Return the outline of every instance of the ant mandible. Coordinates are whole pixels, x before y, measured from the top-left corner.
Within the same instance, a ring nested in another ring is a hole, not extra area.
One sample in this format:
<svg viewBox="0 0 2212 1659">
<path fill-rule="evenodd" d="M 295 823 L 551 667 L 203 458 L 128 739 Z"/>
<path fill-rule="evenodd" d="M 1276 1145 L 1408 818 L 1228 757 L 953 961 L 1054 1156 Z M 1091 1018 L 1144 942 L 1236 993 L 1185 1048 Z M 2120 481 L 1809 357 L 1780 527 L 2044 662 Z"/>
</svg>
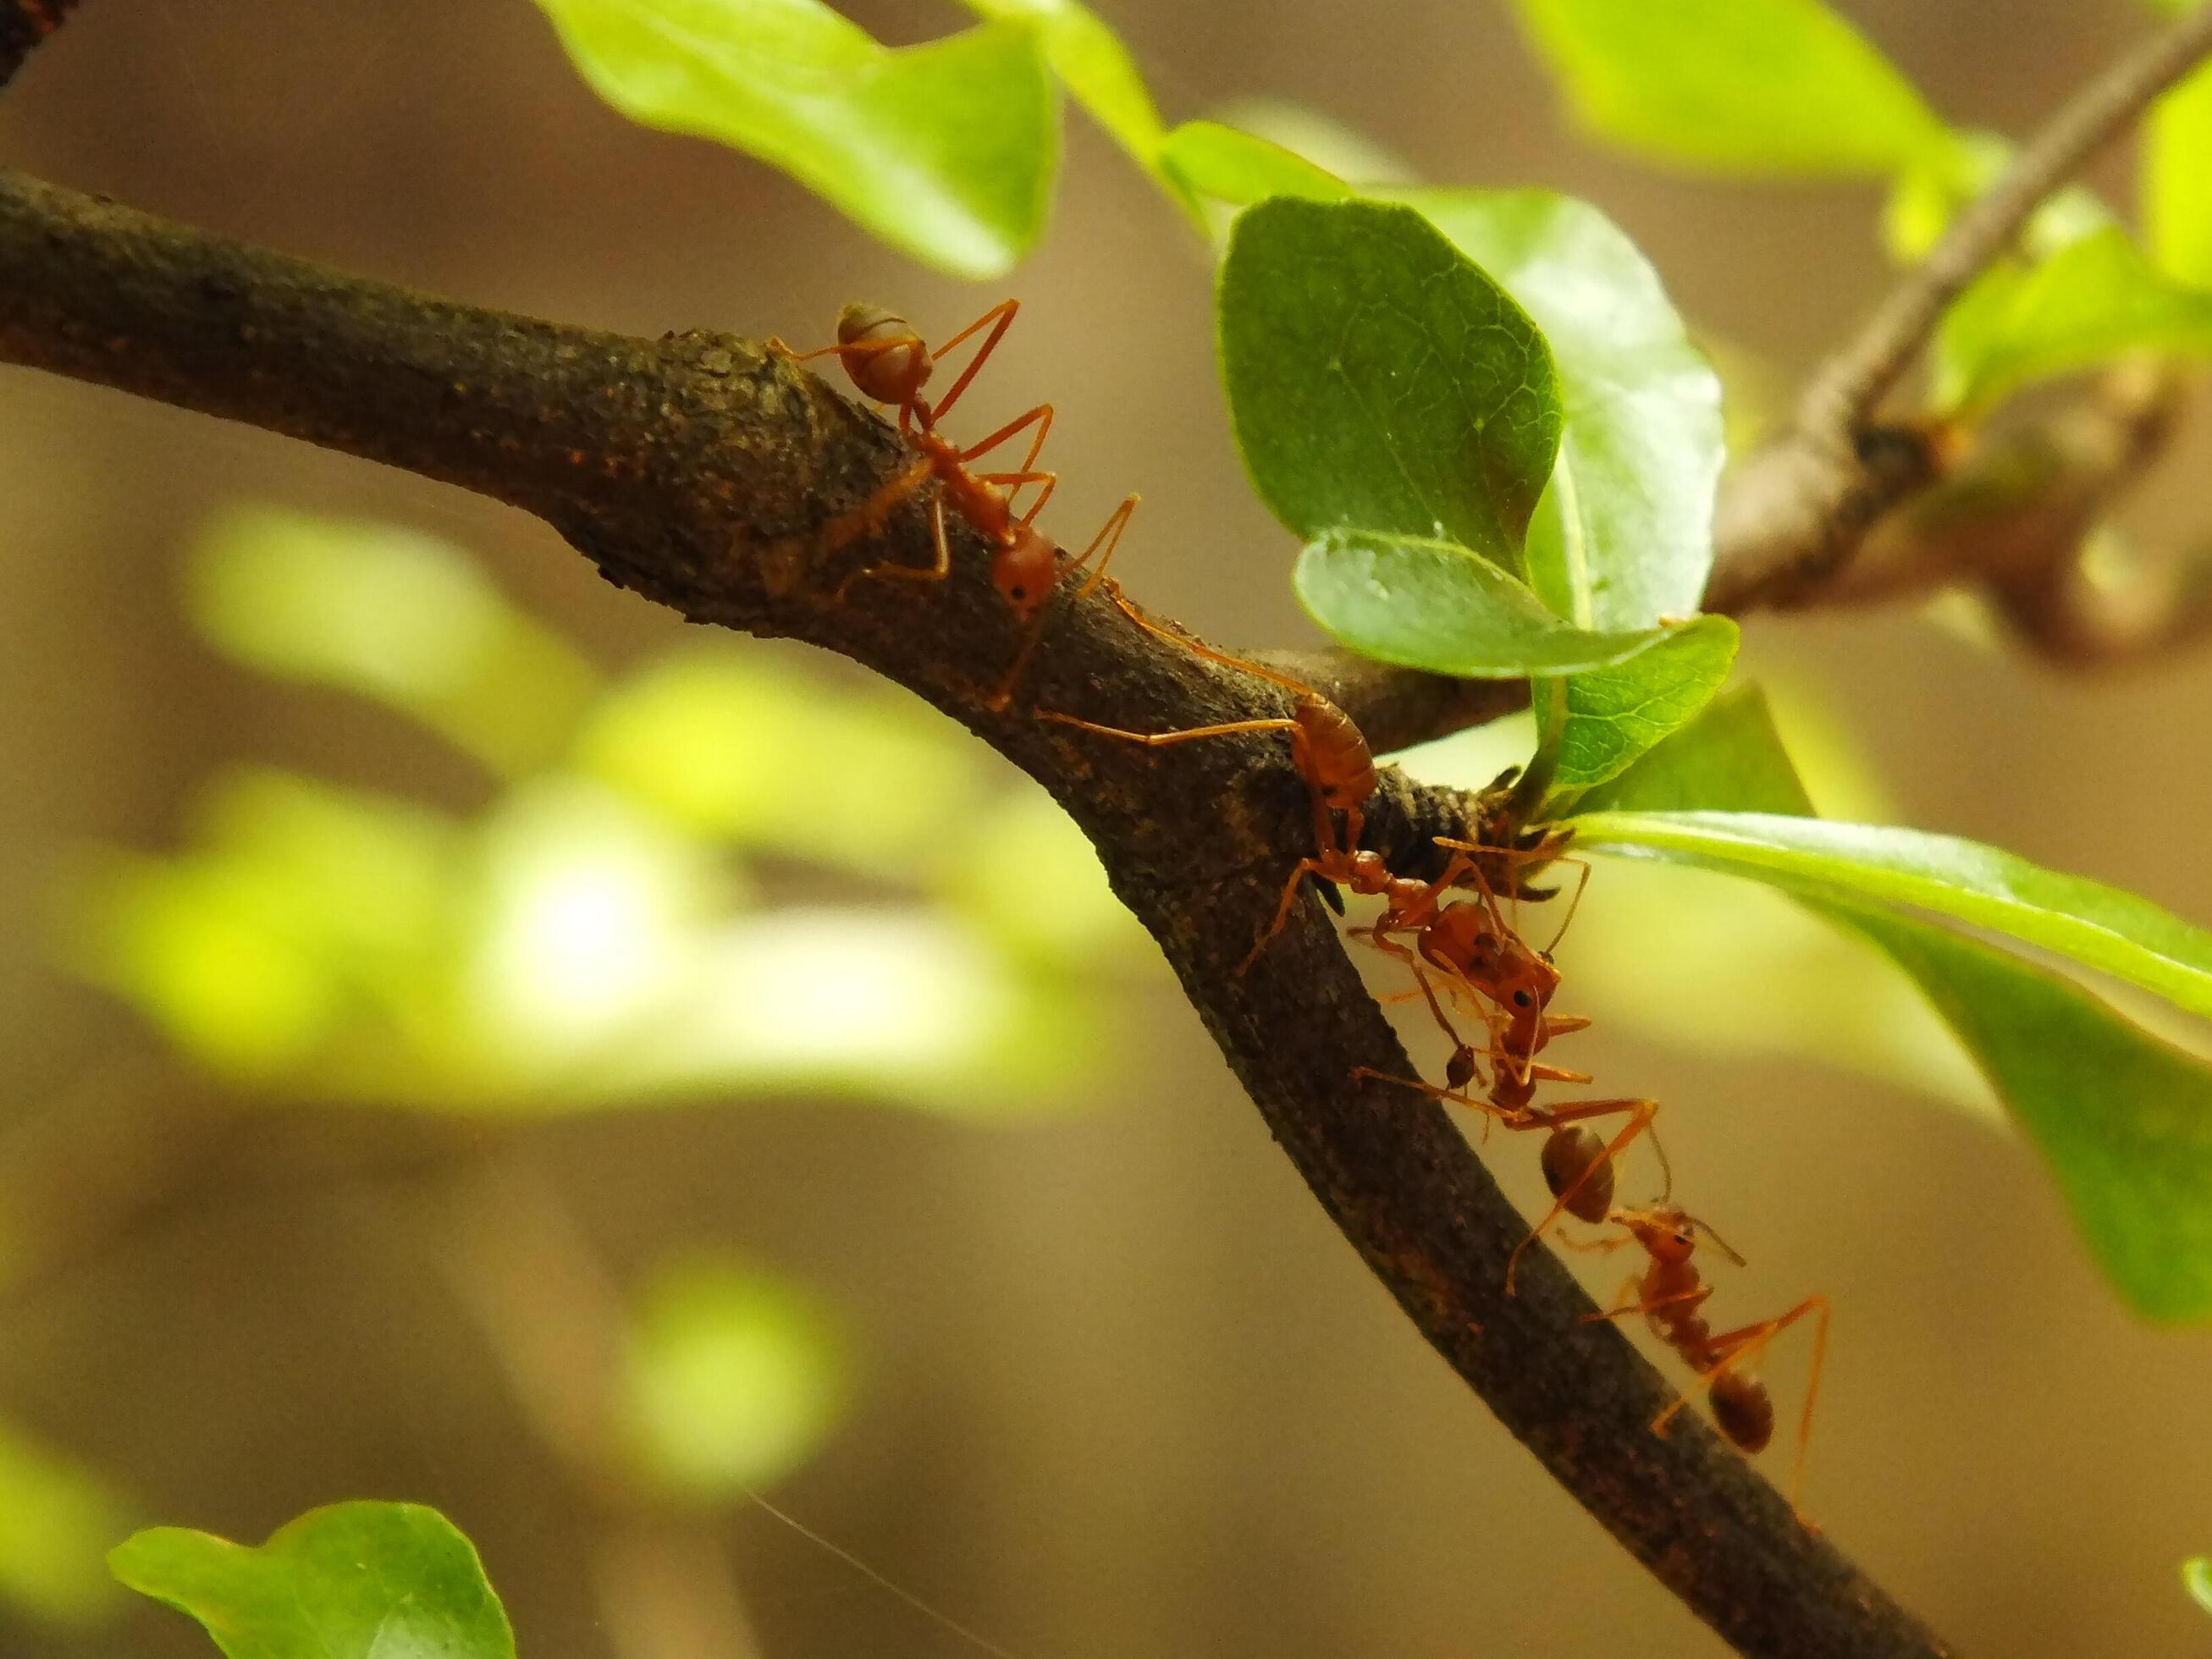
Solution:
<svg viewBox="0 0 2212 1659">
<path fill-rule="evenodd" d="M 865 396 L 897 408 L 899 430 L 922 453 L 920 459 L 880 487 L 860 506 L 832 520 L 821 538 L 823 550 L 830 553 L 876 530 L 890 510 L 934 475 L 941 488 L 929 505 L 935 560 L 927 567 L 884 562 L 848 574 L 832 597 L 838 601 L 863 577 L 939 581 L 949 574 L 951 561 L 945 518 L 947 501 L 993 549 L 993 586 L 1029 630 L 990 706 L 1003 710 L 1046 624 L 1042 612 L 1062 577 L 1098 562 L 1076 597 L 1094 592 L 1140 498 L 1134 492 L 1125 498 L 1080 555 L 1068 555 L 1034 526 L 1057 485 L 1056 475 L 1036 465 L 1053 422 L 1053 404 L 1038 404 L 975 444 L 962 447 L 941 434 L 937 423 L 964 392 L 1012 323 L 1020 302 L 1010 297 L 933 350 L 905 319 L 881 307 L 854 303 L 840 313 L 836 344 L 793 356 L 797 362 L 834 354 Z M 933 407 L 921 394 L 943 356 L 988 327 L 988 335 L 941 399 Z M 975 473 L 969 465 L 1034 428 L 1020 467 L 1011 471 Z M 1038 493 L 1018 517 L 1013 510 L 1014 497 L 1032 483 Z"/>
</svg>

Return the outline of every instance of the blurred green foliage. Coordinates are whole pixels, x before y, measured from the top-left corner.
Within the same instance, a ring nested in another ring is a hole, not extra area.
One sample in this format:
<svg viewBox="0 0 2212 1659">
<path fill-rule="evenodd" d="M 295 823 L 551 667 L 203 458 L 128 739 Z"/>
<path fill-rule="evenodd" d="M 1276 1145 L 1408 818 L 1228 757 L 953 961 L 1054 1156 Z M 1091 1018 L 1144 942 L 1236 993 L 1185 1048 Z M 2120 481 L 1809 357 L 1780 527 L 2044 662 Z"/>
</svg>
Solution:
<svg viewBox="0 0 2212 1659">
<path fill-rule="evenodd" d="M 65 918 L 64 951 L 81 972 L 133 1003 L 185 1054 L 231 1080 L 295 1098 L 518 1114 L 783 1092 L 854 1093 L 938 1111 L 987 1115 L 1064 1103 L 1103 1041 L 1091 981 L 1134 945 L 1086 843 L 1030 792 L 991 781 L 947 724 L 910 700 L 879 690 L 831 694 L 749 660 L 738 646 L 691 642 L 611 679 L 503 599 L 459 550 L 418 533 L 240 509 L 204 537 L 189 567 L 193 617 L 213 644 L 254 670 L 368 696 L 488 763 L 498 787 L 470 817 L 260 766 L 234 767 L 204 788 L 180 848 L 161 855 L 109 848 L 82 859 Z M 763 892 L 780 883 L 805 902 L 769 906 Z M 1041 892 L 1055 915 L 1025 914 Z"/>
<path fill-rule="evenodd" d="M 126 1528 L 124 1505 L 103 1480 L 82 1466 L 38 1443 L 12 1425 L 0 1422 L 0 1598 L 28 1615 L 63 1626 L 94 1624 L 112 1610 L 116 1598 L 100 1558 Z"/>
</svg>

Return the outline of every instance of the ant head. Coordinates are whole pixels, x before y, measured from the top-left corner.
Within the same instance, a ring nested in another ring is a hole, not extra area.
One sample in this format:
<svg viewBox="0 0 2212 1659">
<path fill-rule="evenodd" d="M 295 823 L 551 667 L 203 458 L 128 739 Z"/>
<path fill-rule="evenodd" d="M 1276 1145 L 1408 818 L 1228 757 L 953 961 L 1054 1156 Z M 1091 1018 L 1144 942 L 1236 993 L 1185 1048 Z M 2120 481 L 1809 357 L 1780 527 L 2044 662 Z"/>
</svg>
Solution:
<svg viewBox="0 0 2212 1659">
<path fill-rule="evenodd" d="M 995 588 L 1020 621 L 1030 621 L 1041 611 L 1053 592 L 1059 569 L 1059 550 L 1042 534 L 1026 526 L 1016 526 L 1011 540 L 999 550 L 993 562 L 993 580 Z"/>
</svg>

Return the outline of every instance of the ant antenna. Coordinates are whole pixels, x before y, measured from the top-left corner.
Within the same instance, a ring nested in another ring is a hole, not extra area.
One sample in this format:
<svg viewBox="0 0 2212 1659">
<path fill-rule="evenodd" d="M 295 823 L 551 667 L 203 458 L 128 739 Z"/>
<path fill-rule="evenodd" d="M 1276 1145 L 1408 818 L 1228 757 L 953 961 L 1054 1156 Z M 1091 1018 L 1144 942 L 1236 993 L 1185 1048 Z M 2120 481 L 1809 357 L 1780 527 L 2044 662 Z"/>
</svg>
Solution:
<svg viewBox="0 0 2212 1659">
<path fill-rule="evenodd" d="M 1696 1217 L 1685 1214 L 1685 1219 L 1688 1224 L 1700 1231 L 1733 1263 L 1739 1267 L 1748 1266 L 1746 1259 L 1723 1239 L 1709 1224 Z"/>
</svg>

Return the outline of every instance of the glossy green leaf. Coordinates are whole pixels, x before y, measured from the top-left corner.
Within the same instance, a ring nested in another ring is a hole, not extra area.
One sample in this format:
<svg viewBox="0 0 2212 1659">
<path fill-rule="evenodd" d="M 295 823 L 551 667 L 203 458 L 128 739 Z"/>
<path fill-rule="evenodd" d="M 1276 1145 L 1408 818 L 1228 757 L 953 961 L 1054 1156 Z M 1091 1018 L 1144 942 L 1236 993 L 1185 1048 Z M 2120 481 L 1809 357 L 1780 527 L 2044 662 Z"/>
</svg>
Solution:
<svg viewBox="0 0 2212 1659">
<path fill-rule="evenodd" d="M 167 1527 L 136 1534 L 110 1553 L 110 1565 L 125 1584 L 200 1621 L 227 1659 L 514 1659 L 514 1642 L 506 1616 L 467 1538 L 435 1510 L 412 1504 L 356 1502 L 313 1510 L 282 1528 L 260 1548 L 243 1547 L 201 1532 Z"/>
<path fill-rule="evenodd" d="M 564 641 L 504 600 L 467 555 L 440 539 L 385 523 L 325 519 L 258 506 L 220 514 L 200 538 L 187 568 L 186 607 L 200 632 L 228 656 L 268 675 L 335 687 L 374 699 L 418 720 L 490 767 L 511 774 L 541 764 L 565 742 L 594 685 L 594 672 Z"/>
<path fill-rule="evenodd" d="M 1274 195 L 1326 202 L 1348 198 L 1355 193 L 1343 180 L 1279 143 L 1211 120 L 1184 122 L 1167 136 L 1162 153 L 1163 166 L 1192 193 L 1243 206 Z"/>
<path fill-rule="evenodd" d="M 843 1339 L 821 1302 L 782 1277 L 728 1261 L 697 1259 L 658 1270 L 641 1294 L 627 1340 L 620 1395 L 629 1443 L 647 1476 L 655 1485 L 697 1499 L 736 1497 L 779 1480 L 814 1455 L 842 1415 L 847 1391 Z"/>
<path fill-rule="evenodd" d="M 111 1612 L 118 1597 L 103 1563 L 104 1553 L 128 1530 L 119 1502 L 100 1479 L 86 1468 L 28 1438 L 11 1425 L 0 1422 L 0 1603 L 33 1620 L 63 1627 L 89 1627 Z"/>
<path fill-rule="evenodd" d="M 1525 27 L 1583 128 L 1647 160 L 1735 176 L 1882 174 L 1898 170 L 1945 137 L 1945 128 L 1912 86 L 1849 22 L 1814 0 L 1516 0 Z"/>
<path fill-rule="evenodd" d="M 2212 68 L 2201 68 L 2155 102 L 2146 125 L 2141 165 L 2142 214 L 2147 241 L 2159 270 L 2194 287 L 2212 287 Z"/>
<path fill-rule="evenodd" d="M 1529 316 L 1419 214 L 1397 204 L 1269 198 L 1237 218 L 1218 280 L 1218 310 L 1223 369 L 1237 441 L 1256 489 L 1280 520 L 1307 541 L 1341 529 L 1457 542 L 1507 568 L 1518 568 L 1524 535 L 1558 452 L 1562 411 L 1550 353 Z"/>
<path fill-rule="evenodd" d="M 2182 1565 L 2181 1577 L 2185 1590 L 2203 1611 L 2212 1614 L 2212 1559 L 2199 1557 L 2186 1560 Z"/>
<path fill-rule="evenodd" d="M 1954 415 L 1983 410 L 2029 382 L 2081 371 L 2136 351 L 2203 356 L 2212 354 L 2212 294 L 2174 283 L 2153 270 L 2125 233 L 2115 227 L 2086 236 L 2031 268 L 2000 268 L 1983 276 L 1948 313 L 1936 341 L 1934 402 Z"/>
<path fill-rule="evenodd" d="M 2019 939 L 2142 986 L 2200 1015 L 2212 1015 L 2212 934 L 2187 924 L 2145 899 L 2102 884 L 2046 870 L 2001 849 L 1954 837 L 1891 827 L 1840 823 L 1774 814 L 1726 811 L 1611 812 L 1578 817 L 1578 842 L 1593 848 L 1658 857 L 1726 871 L 1813 895 L 1919 907 Z"/>
<path fill-rule="evenodd" d="M 2050 1166 L 2094 1258 L 2129 1304 L 2147 1317 L 2177 1320 L 2212 1318 L 2212 1066 L 2148 1033 L 2083 988 L 2023 959 L 1936 925 L 1872 906 L 1831 884 L 1792 887 L 1815 914 L 1874 943 L 1917 985 Z M 1810 807 L 1755 690 L 1717 701 L 1702 718 L 1588 801 L 1609 810 L 1723 817 L 1693 810 L 1717 803 L 1756 814 L 1801 814 Z M 1805 830 L 1851 829 L 1799 820 Z"/>
<path fill-rule="evenodd" d="M 1530 585 L 1560 615 L 1594 629 L 1638 629 L 1696 612 L 1713 557 L 1711 521 L 1719 472 L 1725 457 L 1719 379 L 1694 345 L 1651 264 L 1614 224 L 1590 204 L 1540 190 L 1493 192 L 1424 189 L 1391 193 L 1422 213 L 1511 295 L 1541 328 L 1555 362 L 1565 420 L 1558 463 L 1530 530 L 1527 558 Z"/>
<path fill-rule="evenodd" d="M 1609 812 L 1662 813 L 1714 810 L 1810 817 L 1814 806 L 1789 758 L 1764 693 L 1753 685 L 1711 700 L 1696 719 L 1613 779 L 1581 796 L 1574 809 L 1578 816 Z"/>
<path fill-rule="evenodd" d="M 608 103 L 641 124 L 724 142 L 787 171 L 878 237 L 943 270 L 973 279 L 1000 275 L 1034 245 L 1045 222 L 1057 158 L 1059 118 L 1042 39 L 1028 21 L 995 21 L 921 45 L 888 50 L 819 0 L 539 0 L 576 67 Z M 1110 78 L 1093 52 L 1084 64 L 1087 84 L 1103 92 Z M 1114 105 L 1120 120 L 1131 116 L 1125 100 Z"/>
<path fill-rule="evenodd" d="M 1323 536 L 1302 550 L 1292 576 L 1296 594 L 1316 621 L 1346 647 L 1381 661 L 1466 678 L 1519 678 L 1532 674 L 1571 673 L 1628 660 L 1670 636 L 1666 629 L 1602 633 L 1577 629 L 1558 618 L 1516 577 L 1454 542 L 1345 531 Z"/>
<path fill-rule="evenodd" d="M 2212 1066 L 2131 1024 L 2101 1000 L 2068 980 L 1977 941 L 1856 904 L 1836 907 L 1911 974 L 1967 1048 L 2049 1165 L 2094 1259 L 2130 1306 L 2147 1318 L 2185 1322 L 2212 1318 Z"/>
<path fill-rule="evenodd" d="M 1052 70 L 1076 99 L 1131 156 L 1149 170 L 1157 169 L 1166 131 L 1142 75 L 1124 42 L 1093 11 L 1076 0 L 962 0 L 968 9 L 988 19 L 1025 22 L 1039 33 Z"/>
<path fill-rule="evenodd" d="M 1611 780 L 1699 712 L 1724 683 L 1735 656 L 1740 631 L 1728 617 L 1707 615 L 1671 632 L 1655 647 L 1607 671 L 1575 675 L 1567 681 L 1567 715 L 1557 761 L 1555 787 L 1580 789 Z"/>
</svg>

